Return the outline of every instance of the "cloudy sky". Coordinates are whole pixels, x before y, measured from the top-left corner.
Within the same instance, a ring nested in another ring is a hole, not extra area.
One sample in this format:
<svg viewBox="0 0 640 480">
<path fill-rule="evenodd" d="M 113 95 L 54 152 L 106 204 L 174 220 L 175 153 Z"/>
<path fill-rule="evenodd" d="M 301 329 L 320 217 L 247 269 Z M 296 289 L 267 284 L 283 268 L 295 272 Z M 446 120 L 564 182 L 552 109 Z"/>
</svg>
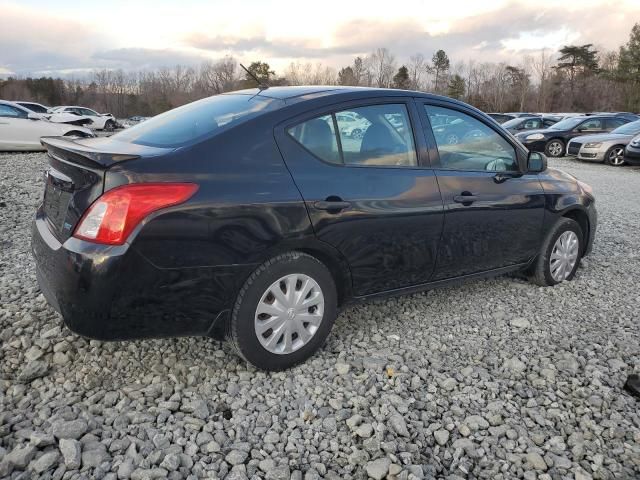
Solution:
<svg viewBox="0 0 640 480">
<path fill-rule="evenodd" d="M 196 64 L 207 58 L 217 59 L 229 53 L 242 61 L 265 60 L 278 70 L 294 60 L 326 63 L 336 67 L 350 63 L 354 56 L 366 54 L 377 47 L 386 46 L 402 61 L 418 51 L 430 58 L 435 50 L 443 48 L 453 61 L 473 59 L 481 61 L 519 61 L 524 53 L 533 53 L 543 48 L 556 49 L 567 43 L 592 43 L 603 49 L 615 49 L 627 40 L 634 21 L 640 21 L 640 0 L 452 0 L 436 1 L 404 0 L 396 1 L 324 0 L 317 2 L 306 0 L 208 0 L 163 1 L 159 0 L 110 0 L 106 1 L 36 0 L 0 1 L 0 74 L 55 74 L 78 75 L 96 68 L 122 68 L 130 70 L 182 64 Z"/>
</svg>

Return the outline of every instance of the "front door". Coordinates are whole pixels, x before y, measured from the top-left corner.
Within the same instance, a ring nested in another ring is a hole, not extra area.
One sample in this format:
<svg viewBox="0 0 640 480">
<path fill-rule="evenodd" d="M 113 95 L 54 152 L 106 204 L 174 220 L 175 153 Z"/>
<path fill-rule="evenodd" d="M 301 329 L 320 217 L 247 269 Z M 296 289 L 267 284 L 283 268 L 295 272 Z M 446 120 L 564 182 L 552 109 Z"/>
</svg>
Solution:
<svg viewBox="0 0 640 480">
<path fill-rule="evenodd" d="M 435 144 L 438 158 L 433 161 L 445 208 L 445 222 L 433 281 L 496 269 L 526 262 L 536 255 L 541 239 L 545 202 L 543 189 L 536 175 L 523 173 L 516 148 L 499 132 L 473 111 L 436 103 L 424 103 L 421 108 L 427 137 Z M 457 141 L 451 142 L 446 133 L 454 128 L 459 132 Z"/>
<path fill-rule="evenodd" d="M 427 282 L 431 277 L 434 269 L 438 244 L 443 227 L 443 206 L 434 171 L 428 165 L 426 146 L 422 135 L 415 135 L 413 125 L 419 124 L 416 108 L 411 99 L 396 99 L 350 103 L 306 115 L 288 122 L 276 130 L 276 137 L 286 163 L 304 199 L 317 237 L 337 249 L 347 262 L 351 270 L 354 294 L 361 296 Z"/>
</svg>

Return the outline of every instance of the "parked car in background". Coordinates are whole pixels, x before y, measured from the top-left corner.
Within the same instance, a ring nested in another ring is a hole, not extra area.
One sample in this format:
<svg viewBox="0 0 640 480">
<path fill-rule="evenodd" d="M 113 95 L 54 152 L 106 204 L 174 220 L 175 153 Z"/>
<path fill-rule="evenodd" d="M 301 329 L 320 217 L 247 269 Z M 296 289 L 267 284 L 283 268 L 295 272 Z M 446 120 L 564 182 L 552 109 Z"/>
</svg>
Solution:
<svg viewBox="0 0 640 480">
<path fill-rule="evenodd" d="M 560 117 L 546 116 L 542 116 L 538 117 L 517 117 L 502 124 L 502 127 L 515 134 L 521 132 L 529 130 L 548 128 L 562 119 Z"/>
<path fill-rule="evenodd" d="M 566 144 L 573 138 L 583 135 L 609 132 L 622 125 L 630 122 L 627 118 L 610 115 L 605 115 L 597 116 L 583 116 L 569 117 L 545 129 L 537 130 L 532 130 L 527 132 L 517 133 L 516 136 L 530 151 L 542 152 L 551 157 L 560 157 L 566 154 Z"/>
<path fill-rule="evenodd" d="M 361 116 L 356 114 L 352 114 L 342 113 L 337 119 L 340 125 L 340 132 L 348 137 L 356 139 L 362 138 L 367 129 L 372 124 Z"/>
<path fill-rule="evenodd" d="M 625 148 L 634 137 L 640 134 L 640 119 L 621 126 L 613 130 L 609 133 L 580 136 L 576 137 L 569 141 L 567 148 L 567 154 L 570 156 L 575 156 L 580 160 L 595 162 L 604 162 L 613 166 L 622 166 L 625 162 Z"/>
<path fill-rule="evenodd" d="M 46 114 L 48 111 L 48 107 L 45 106 L 41 104 L 33 102 L 19 101 L 17 101 L 13 102 L 33 112 L 42 114 Z"/>
<path fill-rule="evenodd" d="M 86 126 L 93 129 L 100 130 L 113 131 L 118 125 L 114 116 L 109 113 L 101 114 L 91 109 L 85 107 L 71 106 L 58 106 L 49 110 L 49 113 L 56 114 L 67 113 L 87 118 L 92 122 Z"/>
<path fill-rule="evenodd" d="M 271 87 L 217 95 L 174 109 L 109 137 L 83 140 L 50 137 L 42 141 L 51 152 L 44 196 L 33 223 L 32 244 L 41 291 L 73 331 L 89 337 L 108 340 L 185 335 L 227 335 L 241 357 L 262 369 L 281 370 L 307 359 L 325 342 L 341 305 L 358 300 L 425 289 L 458 280 L 525 270 L 536 284 L 550 286 L 573 278 L 582 257 L 591 250 L 598 219 L 591 187 L 558 170 L 547 168 L 545 155 L 528 151 L 481 111 L 453 99 L 404 90 L 327 87 Z M 460 143 L 444 143 L 430 126 L 445 117 L 482 136 L 460 130 Z M 360 139 L 349 137 L 340 129 L 345 117 L 362 116 L 370 124 Z"/>
<path fill-rule="evenodd" d="M 93 137 L 91 130 L 73 125 L 50 122 L 39 114 L 30 111 L 16 103 L 0 100 L 0 151 L 36 151 L 45 149 L 41 143 L 41 137 L 48 136 Z"/>
<path fill-rule="evenodd" d="M 640 120 L 640 115 L 634 113 L 628 112 L 593 112 L 585 114 L 588 116 L 599 115 L 597 116 L 607 115 L 619 117 L 624 118 L 631 122 L 638 120 Z"/>
<path fill-rule="evenodd" d="M 541 116 L 538 114 L 522 112 L 510 112 L 508 113 L 488 113 L 488 115 L 499 123 L 504 123 L 507 121 L 512 120 L 516 118 L 526 117 L 530 117 Z"/>
<path fill-rule="evenodd" d="M 625 149 L 625 162 L 633 166 L 640 165 L 640 134 L 631 140 Z"/>
<path fill-rule="evenodd" d="M 62 123 L 85 127 L 92 123 L 92 121 L 89 117 L 79 116 L 76 114 L 54 111 L 55 109 L 48 108 L 43 105 L 31 102 L 13 102 L 19 105 L 38 115 L 43 118 L 55 123 Z"/>
</svg>

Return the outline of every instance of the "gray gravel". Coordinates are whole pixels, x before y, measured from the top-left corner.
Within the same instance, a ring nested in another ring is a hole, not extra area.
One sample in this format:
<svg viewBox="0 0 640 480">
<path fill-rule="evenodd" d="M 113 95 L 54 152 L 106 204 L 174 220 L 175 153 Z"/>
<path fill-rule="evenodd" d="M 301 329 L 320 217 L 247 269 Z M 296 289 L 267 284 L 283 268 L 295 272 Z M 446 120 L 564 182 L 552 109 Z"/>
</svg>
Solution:
<svg viewBox="0 0 640 480">
<path fill-rule="evenodd" d="M 111 343 L 88 341 L 70 333 L 38 292 L 29 246 L 29 223 L 42 194 L 43 154 L 1 154 L 0 165 L 0 478 L 110 479 L 199 478 L 245 479 L 390 478 L 584 479 L 636 478 L 640 477 L 640 422 L 638 403 L 620 390 L 628 373 L 640 371 L 639 333 L 640 301 L 640 170 L 585 164 L 563 159 L 550 161 L 595 186 L 601 222 L 594 254 L 585 261 L 574 281 L 554 288 L 540 288 L 516 278 L 505 277 L 352 307 L 341 314 L 325 348 L 306 364 L 282 373 L 266 374 L 241 363 L 225 345 L 203 338 Z"/>
</svg>

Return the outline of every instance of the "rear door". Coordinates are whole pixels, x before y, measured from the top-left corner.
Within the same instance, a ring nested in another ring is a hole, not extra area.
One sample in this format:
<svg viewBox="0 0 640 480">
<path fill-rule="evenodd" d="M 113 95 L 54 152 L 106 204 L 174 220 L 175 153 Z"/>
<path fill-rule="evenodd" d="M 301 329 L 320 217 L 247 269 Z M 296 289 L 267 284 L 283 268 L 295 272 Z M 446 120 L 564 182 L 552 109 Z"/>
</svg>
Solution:
<svg viewBox="0 0 640 480">
<path fill-rule="evenodd" d="M 428 162 L 428 155 L 423 136 L 413 128 L 419 121 L 413 101 L 409 98 L 396 97 L 391 99 L 384 98 L 348 103 L 312 112 L 286 122 L 276 128 L 276 137 L 284 159 L 304 199 L 317 237 L 336 248 L 346 260 L 351 270 L 354 294 L 360 296 L 424 283 L 431 279 L 443 223 L 443 206 L 435 175 Z"/>
<path fill-rule="evenodd" d="M 526 174 L 521 171 L 525 163 L 524 152 L 519 152 L 503 133 L 499 131 L 475 111 L 446 102 L 421 102 L 420 108 L 426 135 L 434 146 L 432 159 L 445 206 L 445 220 L 443 234 L 439 249 L 436 269 L 433 280 L 446 279 L 500 268 L 525 262 L 535 255 L 540 244 L 545 202 L 544 192 L 536 175 Z M 469 129 L 461 133 L 457 143 L 448 143 L 447 138 L 432 134 L 431 124 L 443 117 L 455 117 Z"/>
</svg>

